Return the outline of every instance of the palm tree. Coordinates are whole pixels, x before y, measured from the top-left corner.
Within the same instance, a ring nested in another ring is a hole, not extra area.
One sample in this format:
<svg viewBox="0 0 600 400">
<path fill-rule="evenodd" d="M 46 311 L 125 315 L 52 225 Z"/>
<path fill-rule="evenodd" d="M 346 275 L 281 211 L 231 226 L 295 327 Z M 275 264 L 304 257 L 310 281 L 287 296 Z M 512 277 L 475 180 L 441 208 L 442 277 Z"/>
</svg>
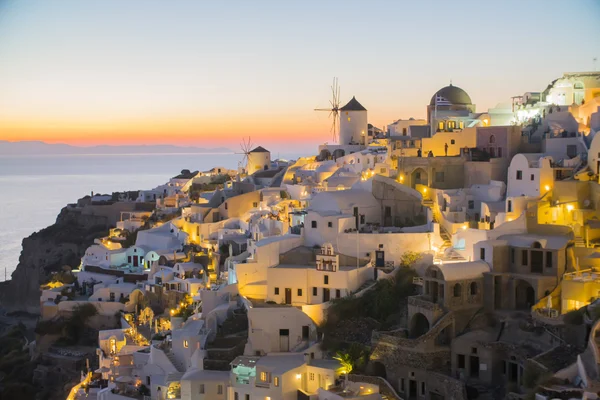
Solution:
<svg viewBox="0 0 600 400">
<path fill-rule="evenodd" d="M 341 366 L 337 371 L 345 375 L 345 386 L 347 386 L 348 380 L 348 376 L 354 368 L 354 361 L 349 353 L 338 351 L 333 359 L 334 359 L 340 362 Z"/>
</svg>

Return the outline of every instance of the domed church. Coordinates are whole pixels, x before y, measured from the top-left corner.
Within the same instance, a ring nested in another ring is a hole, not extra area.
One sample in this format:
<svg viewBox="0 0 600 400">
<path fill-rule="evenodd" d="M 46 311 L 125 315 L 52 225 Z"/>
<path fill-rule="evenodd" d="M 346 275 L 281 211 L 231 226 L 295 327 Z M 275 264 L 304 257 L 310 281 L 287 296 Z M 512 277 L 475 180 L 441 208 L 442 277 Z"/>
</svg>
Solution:
<svg viewBox="0 0 600 400">
<path fill-rule="evenodd" d="M 476 108 L 467 92 L 460 87 L 454 86 L 451 84 L 440 89 L 433 95 L 427 108 L 427 119 L 433 130 L 432 135 L 436 132 L 445 131 L 452 131 L 456 129 L 463 129 L 467 127 L 478 126 L 487 126 L 489 123 L 489 115 L 486 113 L 476 113 Z"/>
</svg>

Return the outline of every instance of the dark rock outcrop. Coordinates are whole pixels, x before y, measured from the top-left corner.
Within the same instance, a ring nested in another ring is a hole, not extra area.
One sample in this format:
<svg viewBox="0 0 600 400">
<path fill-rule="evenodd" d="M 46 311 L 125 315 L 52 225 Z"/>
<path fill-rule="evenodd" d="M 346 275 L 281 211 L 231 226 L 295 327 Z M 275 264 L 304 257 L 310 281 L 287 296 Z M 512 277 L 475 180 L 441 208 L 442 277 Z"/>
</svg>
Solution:
<svg viewBox="0 0 600 400">
<path fill-rule="evenodd" d="M 108 219 L 104 216 L 82 214 L 82 209 L 70 204 L 61 210 L 57 218 L 56 223 L 31 235 L 23 240 L 21 253 L 17 267 L 12 276 L 12 280 L 0 283 L 0 306 L 7 311 L 21 311 L 39 314 L 40 285 L 47 282 L 52 272 L 59 271 L 64 264 L 76 269 L 86 249 L 93 243 L 95 239 L 106 235 L 109 227 Z"/>
</svg>

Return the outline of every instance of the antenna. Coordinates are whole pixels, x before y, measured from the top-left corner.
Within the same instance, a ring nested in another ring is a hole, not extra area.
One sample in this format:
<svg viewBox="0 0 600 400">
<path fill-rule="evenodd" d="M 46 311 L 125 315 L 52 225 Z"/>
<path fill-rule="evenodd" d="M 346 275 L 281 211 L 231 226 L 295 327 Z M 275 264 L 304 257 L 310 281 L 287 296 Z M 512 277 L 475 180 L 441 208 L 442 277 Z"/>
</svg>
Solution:
<svg viewBox="0 0 600 400">
<path fill-rule="evenodd" d="M 338 119 L 340 107 L 339 98 L 340 100 L 340 89 L 338 83 L 338 79 L 334 77 L 333 82 L 331 87 L 332 95 L 332 99 L 330 102 L 331 108 L 323 108 L 315 109 L 315 111 L 329 111 L 329 117 L 333 117 L 331 129 L 333 140 L 334 143 L 338 141 L 339 126 L 338 125 Z"/>
</svg>

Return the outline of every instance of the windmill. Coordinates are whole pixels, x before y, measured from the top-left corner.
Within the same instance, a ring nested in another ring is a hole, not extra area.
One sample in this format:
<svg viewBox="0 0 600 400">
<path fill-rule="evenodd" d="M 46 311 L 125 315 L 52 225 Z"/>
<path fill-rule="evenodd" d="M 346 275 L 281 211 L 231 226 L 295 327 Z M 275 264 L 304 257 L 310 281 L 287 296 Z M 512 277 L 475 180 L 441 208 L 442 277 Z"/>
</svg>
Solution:
<svg viewBox="0 0 600 400">
<path fill-rule="evenodd" d="M 338 124 L 338 120 L 340 105 L 339 101 L 340 97 L 340 90 L 337 78 L 333 78 L 333 82 L 331 87 L 332 93 L 332 100 L 330 100 L 331 108 L 319 108 L 314 111 L 329 111 L 329 118 L 333 117 L 332 122 L 331 130 L 333 139 L 333 143 L 338 141 L 338 133 L 339 128 Z"/>
<path fill-rule="evenodd" d="M 243 142 L 239 145 L 242 151 L 234 154 L 242 154 L 244 155 L 242 160 L 238 164 L 238 168 L 239 170 L 244 163 L 246 166 L 246 171 L 247 169 L 248 158 L 253 145 L 250 137 L 248 137 L 248 139 L 243 138 Z"/>
</svg>

